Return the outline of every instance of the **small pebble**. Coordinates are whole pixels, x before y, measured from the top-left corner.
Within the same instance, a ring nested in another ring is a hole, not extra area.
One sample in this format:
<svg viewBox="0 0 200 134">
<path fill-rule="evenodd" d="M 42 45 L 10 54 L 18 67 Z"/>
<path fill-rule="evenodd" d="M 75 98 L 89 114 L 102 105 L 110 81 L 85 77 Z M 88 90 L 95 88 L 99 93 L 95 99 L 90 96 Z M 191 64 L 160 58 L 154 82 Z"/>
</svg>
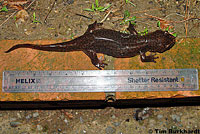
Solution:
<svg viewBox="0 0 200 134">
<path fill-rule="evenodd" d="M 190 126 L 186 126 L 187 129 L 190 129 Z"/>
<path fill-rule="evenodd" d="M 114 115 L 113 114 L 111 118 L 114 119 L 117 117 Z"/>
<path fill-rule="evenodd" d="M 82 116 L 81 118 L 80 116 L 80 123 L 84 123 Z"/>
<path fill-rule="evenodd" d="M 33 115 L 27 115 L 26 118 L 27 120 L 33 117 L 31 116 Z"/>
<path fill-rule="evenodd" d="M 115 122 L 112 124 L 116 127 L 117 127 L 122 123 L 118 122 Z"/>
<path fill-rule="evenodd" d="M 149 126 L 151 127 L 155 126 L 156 122 L 154 119 L 150 119 L 149 122 Z"/>
<path fill-rule="evenodd" d="M 36 112 L 34 113 L 33 114 L 34 119 L 35 118 L 39 116 L 39 114 L 40 113 Z"/>
<path fill-rule="evenodd" d="M 106 134 L 114 134 L 116 131 L 116 129 L 112 128 L 114 127 L 108 126 L 106 129 Z"/>
<path fill-rule="evenodd" d="M 181 121 L 180 116 L 173 114 L 171 116 L 172 120 L 179 122 Z"/>
<path fill-rule="evenodd" d="M 61 132 L 63 130 L 59 128 L 58 127 L 58 132 Z"/>
<path fill-rule="evenodd" d="M 10 121 L 16 121 L 18 119 L 14 118 L 10 118 Z"/>
<path fill-rule="evenodd" d="M 88 132 L 85 130 L 83 130 L 83 133 L 86 134 Z"/>
<path fill-rule="evenodd" d="M 60 117 L 62 120 L 66 118 L 64 117 L 66 116 L 62 115 Z"/>
<path fill-rule="evenodd" d="M 22 117 L 20 113 L 17 113 L 17 117 L 19 118 L 23 118 Z"/>
<path fill-rule="evenodd" d="M 68 124 L 68 120 L 66 119 L 64 119 L 64 121 L 67 125 Z"/>
<path fill-rule="evenodd" d="M 67 0 L 67 2 L 65 3 L 69 4 L 69 5 L 74 3 L 74 0 Z"/>
<path fill-rule="evenodd" d="M 42 129 L 43 131 L 43 127 L 41 125 L 37 125 L 37 130 L 41 131 Z"/>
<path fill-rule="evenodd" d="M 157 116 L 158 119 L 162 119 L 163 117 L 164 116 L 160 114 L 158 115 Z"/>
<path fill-rule="evenodd" d="M 14 122 L 10 122 L 10 126 L 13 127 L 17 127 L 22 124 L 19 122 L 12 121 Z"/>
</svg>

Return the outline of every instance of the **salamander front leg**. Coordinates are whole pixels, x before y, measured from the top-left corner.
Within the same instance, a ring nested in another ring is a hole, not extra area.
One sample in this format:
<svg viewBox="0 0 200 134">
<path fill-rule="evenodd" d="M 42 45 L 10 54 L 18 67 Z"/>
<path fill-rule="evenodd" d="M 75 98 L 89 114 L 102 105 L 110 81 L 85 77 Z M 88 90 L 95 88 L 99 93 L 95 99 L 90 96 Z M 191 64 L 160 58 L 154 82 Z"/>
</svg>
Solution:
<svg viewBox="0 0 200 134">
<path fill-rule="evenodd" d="M 132 22 L 129 22 L 129 23 L 129 27 L 127 29 L 130 33 L 134 35 L 138 35 L 138 33 L 135 29 L 134 25 L 130 23 Z"/>
<path fill-rule="evenodd" d="M 95 23 L 89 25 L 87 30 L 86 33 L 91 33 L 95 30 L 99 29 L 103 29 L 100 27 L 104 24 L 102 23 L 97 23 L 97 21 L 93 22 Z"/>
<path fill-rule="evenodd" d="M 107 64 L 103 62 L 105 60 L 99 60 L 97 56 L 96 52 L 95 52 L 91 50 L 87 50 L 89 51 L 84 51 L 85 54 L 90 58 L 93 65 L 99 69 L 102 70 L 102 68 L 104 68 Z"/>
<path fill-rule="evenodd" d="M 152 53 L 148 56 L 146 56 L 145 52 L 141 52 L 140 50 L 140 57 L 142 62 L 152 62 L 156 63 L 155 59 L 159 58 L 154 56 L 157 54 L 152 54 Z"/>
</svg>

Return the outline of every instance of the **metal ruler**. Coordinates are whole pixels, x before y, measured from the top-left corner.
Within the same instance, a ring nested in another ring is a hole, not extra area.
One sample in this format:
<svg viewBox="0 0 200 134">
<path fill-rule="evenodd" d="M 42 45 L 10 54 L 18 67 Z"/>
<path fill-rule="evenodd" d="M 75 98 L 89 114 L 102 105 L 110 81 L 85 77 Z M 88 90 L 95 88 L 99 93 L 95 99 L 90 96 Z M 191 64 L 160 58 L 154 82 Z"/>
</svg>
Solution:
<svg viewBox="0 0 200 134">
<path fill-rule="evenodd" d="M 187 91 L 198 90 L 199 87 L 198 82 L 198 73 L 197 69 L 156 69 L 152 70 L 96 70 L 62 71 L 3 71 L 3 81 L 2 88 L 3 92 L 124 92 L 147 91 Z"/>
</svg>

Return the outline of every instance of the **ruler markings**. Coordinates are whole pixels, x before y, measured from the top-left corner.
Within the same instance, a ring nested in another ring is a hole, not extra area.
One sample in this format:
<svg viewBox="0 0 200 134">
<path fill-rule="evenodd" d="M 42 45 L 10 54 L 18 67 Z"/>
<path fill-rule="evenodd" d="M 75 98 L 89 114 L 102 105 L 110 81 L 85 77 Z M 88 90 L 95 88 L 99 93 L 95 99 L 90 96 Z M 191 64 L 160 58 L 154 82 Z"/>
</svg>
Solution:
<svg viewBox="0 0 200 134">
<path fill-rule="evenodd" d="M 179 91 L 198 90 L 198 73 L 197 69 L 156 69 L 152 70 L 90 70 L 68 71 L 5 71 L 3 74 L 3 92 L 108 92 L 113 91 L 121 92 L 148 91 Z"/>
</svg>

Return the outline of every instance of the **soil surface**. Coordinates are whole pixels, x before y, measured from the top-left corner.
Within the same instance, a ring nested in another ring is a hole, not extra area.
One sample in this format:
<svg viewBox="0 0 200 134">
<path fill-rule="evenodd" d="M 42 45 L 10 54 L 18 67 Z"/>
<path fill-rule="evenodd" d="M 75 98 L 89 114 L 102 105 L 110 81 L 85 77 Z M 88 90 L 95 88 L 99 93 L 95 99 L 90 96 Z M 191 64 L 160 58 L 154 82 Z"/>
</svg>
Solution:
<svg viewBox="0 0 200 134">
<path fill-rule="evenodd" d="M 189 1 L 185 0 L 138 0 L 130 1 L 136 5 L 134 6 L 122 0 L 117 1 L 109 0 L 105 0 L 99 1 L 99 6 L 103 6 L 105 7 L 112 3 L 110 8 L 102 12 L 98 11 L 91 12 L 83 10 L 87 8 L 91 8 L 93 3 L 95 4 L 95 0 L 89 1 L 75 0 L 57 0 L 52 10 L 50 10 L 55 0 L 36 0 L 27 10 L 26 8 L 30 3 L 23 5 L 28 13 L 29 17 L 22 23 L 13 16 L 1 26 L 1 24 L 16 10 L 9 7 L 7 12 L 0 12 L 0 40 L 17 40 L 60 39 L 70 39 L 82 35 L 86 30 L 88 25 L 96 21 L 104 23 L 104 27 L 115 30 L 125 32 L 129 24 L 123 24 L 124 12 L 129 10 L 130 17 L 137 16 L 135 21 L 137 31 L 142 32 L 146 27 L 150 33 L 160 28 L 156 26 L 158 20 L 166 20 L 161 24 L 168 24 L 174 28 L 174 30 L 177 34 L 177 40 L 179 41 L 184 38 L 200 38 L 200 0 L 194 0 Z M 103 109 L 73 109 L 51 110 L 8 110 L 0 111 L 0 134 L 10 133 L 11 134 L 92 134 L 96 133 L 103 134 L 129 134 L 140 133 L 144 134 L 151 133 L 168 133 L 171 131 L 178 133 L 185 131 L 198 131 L 200 134 L 200 106 L 183 106 L 179 107 L 153 107 L 149 109 L 141 109 L 148 113 L 138 121 L 135 119 L 135 115 L 139 109 L 135 108 L 118 109 L 110 107 Z M 0 9 L 2 8 L 3 0 L 0 3 Z M 35 14 L 36 18 L 34 21 L 33 14 Z M 47 17 L 46 22 L 44 22 L 46 17 Z"/>
<path fill-rule="evenodd" d="M 91 5 L 95 3 L 94 1 L 83 1 L 79 0 L 75 1 L 71 0 L 58 0 L 55 4 L 53 9 L 51 10 L 54 0 L 40 0 L 35 2 L 26 10 L 29 15 L 28 19 L 22 24 L 15 23 L 16 21 L 14 16 L 9 19 L 5 24 L 1 26 L 0 39 L 22 39 L 26 40 L 45 39 L 70 39 L 74 36 L 79 36 L 83 34 L 86 30 L 88 25 L 96 21 L 100 22 L 103 20 L 105 28 L 113 29 L 119 31 L 123 31 L 127 28 L 128 24 L 120 25 L 124 16 L 124 11 L 129 11 L 131 17 L 136 16 L 136 27 L 137 31 L 144 31 L 145 28 L 147 28 L 149 32 L 159 29 L 157 25 L 158 18 L 169 21 L 173 21 L 173 23 L 168 23 L 174 27 L 178 37 L 185 37 L 186 35 L 185 23 L 184 19 L 191 18 L 199 18 L 200 6 L 200 2 L 196 0 L 190 1 L 187 5 L 185 0 L 166 0 L 156 1 L 150 0 L 134 1 L 135 7 L 130 4 L 126 4 L 124 0 L 116 1 L 108 1 L 104 0 L 99 2 L 99 6 L 107 6 L 108 4 L 112 4 L 110 8 L 103 12 L 97 11 L 93 12 L 85 11 L 83 10 L 87 8 L 91 8 Z M 200 31 L 199 20 L 195 19 L 191 19 L 190 21 L 187 21 L 188 26 L 187 29 L 187 37 L 199 37 Z M 8 12 L 0 12 L 0 24 L 4 22 L 15 10 L 10 8 Z M 36 19 L 40 23 L 33 23 L 34 20 L 33 15 L 35 12 Z M 78 16 L 77 14 L 86 15 L 89 19 L 84 17 Z M 112 11 L 106 19 L 104 19 L 105 17 L 110 11 Z M 47 16 L 46 23 L 44 21 Z M 49 14 L 47 18 L 48 12 Z M 187 16 L 186 14 L 187 9 Z"/>
</svg>

